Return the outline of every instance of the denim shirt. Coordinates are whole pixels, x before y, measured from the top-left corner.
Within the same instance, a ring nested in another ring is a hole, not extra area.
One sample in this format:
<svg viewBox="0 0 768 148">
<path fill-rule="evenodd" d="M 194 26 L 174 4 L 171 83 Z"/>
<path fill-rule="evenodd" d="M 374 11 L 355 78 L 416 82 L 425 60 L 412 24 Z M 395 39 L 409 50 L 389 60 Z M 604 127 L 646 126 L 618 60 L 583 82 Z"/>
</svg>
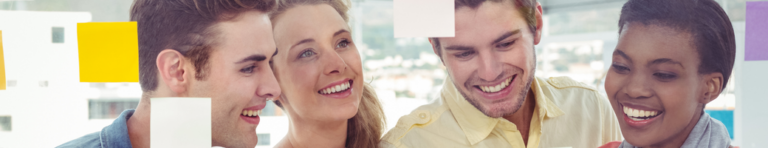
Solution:
<svg viewBox="0 0 768 148">
<path fill-rule="evenodd" d="M 56 147 L 57 148 L 132 148 L 130 140 L 127 129 L 127 121 L 133 114 L 135 110 L 124 110 L 121 114 L 111 125 L 104 127 L 101 131 L 89 134 L 74 140 L 68 142 Z"/>
</svg>

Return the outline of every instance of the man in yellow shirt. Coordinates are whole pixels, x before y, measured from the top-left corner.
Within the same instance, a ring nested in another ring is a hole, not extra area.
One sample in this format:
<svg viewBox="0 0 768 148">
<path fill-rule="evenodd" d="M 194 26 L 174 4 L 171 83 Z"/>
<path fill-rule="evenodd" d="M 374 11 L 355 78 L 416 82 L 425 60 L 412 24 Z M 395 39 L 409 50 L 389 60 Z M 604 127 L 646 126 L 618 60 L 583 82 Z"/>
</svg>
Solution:
<svg viewBox="0 0 768 148">
<path fill-rule="evenodd" d="M 439 55 L 449 74 L 442 91 L 441 98 L 432 103 L 419 107 L 410 114 L 400 118 L 396 126 L 382 138 L 381 147 L 415 148 L 438 147 L 514 147 L 518 148 L 557 147 L 594 148 L 611 141 L 621 140 L 621 133 L 614 113 L 608 101 L 594 89 L 565 77 L 551 78 L 547 79 L 534 77 L 536 63 L 534 45 L 540 42 L 542 23 L 542 9 L 540 4 L 534 0 L 455 0 L 455 14 L 456 28 L 455 37 L 443 38 L 430 38 L 435 53 Z"/>
</svg>

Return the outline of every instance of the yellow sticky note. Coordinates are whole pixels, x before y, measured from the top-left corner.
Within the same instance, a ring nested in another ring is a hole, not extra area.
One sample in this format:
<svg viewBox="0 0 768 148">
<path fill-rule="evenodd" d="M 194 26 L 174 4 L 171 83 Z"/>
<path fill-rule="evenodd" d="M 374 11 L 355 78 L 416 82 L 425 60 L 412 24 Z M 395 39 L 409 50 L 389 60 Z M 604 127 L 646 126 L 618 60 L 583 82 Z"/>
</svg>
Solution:
<svg viewBox="0 0 768 148">
<path fill-rule="evenodd" d="M 89 23 L 77 23 L 78 46 L 80 73 L 80 82 L 139 82 L 139 67 L 137 22 L 91 22 Z"/>
<path fill-rule="evenodd" d="M 2 38 L 2 32 L 0 29 L 0 90 L 6 90 L 6 78 L 5 74 L 4 59 L 3 49 Z"/>
</svg>

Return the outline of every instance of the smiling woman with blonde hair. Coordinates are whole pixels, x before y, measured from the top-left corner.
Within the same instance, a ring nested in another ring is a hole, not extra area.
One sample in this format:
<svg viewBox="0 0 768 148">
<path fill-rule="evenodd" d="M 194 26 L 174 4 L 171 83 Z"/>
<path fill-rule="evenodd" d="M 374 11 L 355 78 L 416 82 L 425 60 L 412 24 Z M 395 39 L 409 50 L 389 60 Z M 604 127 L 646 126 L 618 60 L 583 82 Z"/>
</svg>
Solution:
<svg viewBox="0 0 768 148">
<path fill-rule="evenodd" d="M 351 31 L 347 23 L 348 19 L 346 12 L 348 8 L 343 0 L 278 0 L 278 10 L 270 15 L 278 52 L 274 58 L 272 67 L 284 94 L 274 102 L 288 113 L 290 121 L 288 134 L 275 147 L 343 147 L 366 148 L 377 146 L 384 128 L 384 117 L 382 108 L 372 88 L 364 82 L 363 77 L 361 59 L 351 35 Z"/>
</svg>

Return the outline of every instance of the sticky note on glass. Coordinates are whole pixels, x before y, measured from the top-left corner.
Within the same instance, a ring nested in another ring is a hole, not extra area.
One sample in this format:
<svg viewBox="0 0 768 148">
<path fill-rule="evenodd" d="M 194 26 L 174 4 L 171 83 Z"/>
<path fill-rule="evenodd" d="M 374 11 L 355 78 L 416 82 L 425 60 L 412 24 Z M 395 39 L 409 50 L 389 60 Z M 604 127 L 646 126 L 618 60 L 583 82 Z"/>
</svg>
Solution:
<svg viewBox="0 0 768 148">
<path fill-rule="evenodd" d="M 88 23 L 77 23 L 78 46 L 80 73 L 80 82 L 138 82 L 139 78 L 138 41 L 137 26 L 136 22 L 92 22 Z"/>
<path fill-rule="evenodd" d="M 151 98 L 150 125 L 150 147 L 173 147 L 196 148 L 211 148 L 212 144 L 211 131 L 211 98 Z"/>
<path fill-rule="evenodd" d="M 6 77 L 4 63 L 4 56 L 2 38 L 2 30 L 0 30 L 0 90 L 6 90 Z"/>
<path fill-rule="evenodd" d="M 768 60 L 768 26 L 768 18 L 768 1 L 751 1 L 746 3 L 745 26 L 745 61 L 751 61 Z"/>
<path fill-rule="evenodd" d="M 394 37 L 455 37 L 455 15 L 454 0 L 393 0 L 394 18 Z"/>
</svg>

